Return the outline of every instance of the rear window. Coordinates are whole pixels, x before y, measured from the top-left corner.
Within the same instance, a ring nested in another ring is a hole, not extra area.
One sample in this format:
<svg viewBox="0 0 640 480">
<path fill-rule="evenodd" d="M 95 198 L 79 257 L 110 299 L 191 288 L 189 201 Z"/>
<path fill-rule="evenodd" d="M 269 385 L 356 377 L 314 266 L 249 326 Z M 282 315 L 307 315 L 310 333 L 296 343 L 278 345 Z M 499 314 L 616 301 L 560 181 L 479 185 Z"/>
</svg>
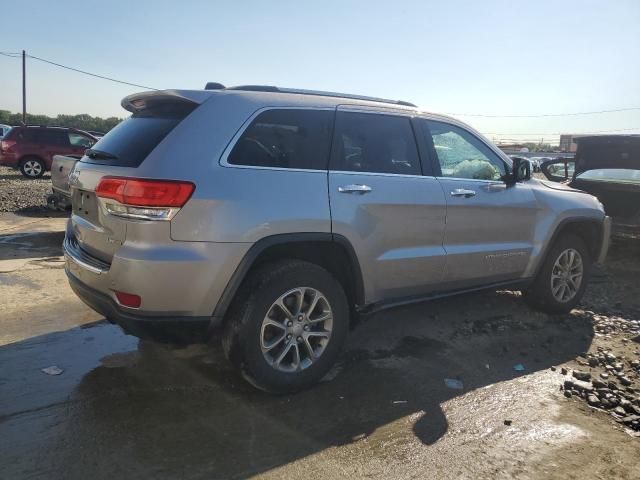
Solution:
<svg viewBox="0 0 640 480">
<path fill-rule="evenodd" d="M 19 142 L 20 143 L 37 143 L 39 140 L 38 132 L 39 134 L 39 129 L 21 127 L 23 128 L 14 128 L 11 133 L 11 139 Z"/>
<path fill-rule="evenodd" d="M 85 163 L 132 167 L 138 167 L 152 151 L 197 105 L 193 104 L 181 104 L 174 107 L 164 106 L 160 108 L 138 112 L 121 122 L 97 142 L 85 155 L 81 161 Z"/>
</svg>

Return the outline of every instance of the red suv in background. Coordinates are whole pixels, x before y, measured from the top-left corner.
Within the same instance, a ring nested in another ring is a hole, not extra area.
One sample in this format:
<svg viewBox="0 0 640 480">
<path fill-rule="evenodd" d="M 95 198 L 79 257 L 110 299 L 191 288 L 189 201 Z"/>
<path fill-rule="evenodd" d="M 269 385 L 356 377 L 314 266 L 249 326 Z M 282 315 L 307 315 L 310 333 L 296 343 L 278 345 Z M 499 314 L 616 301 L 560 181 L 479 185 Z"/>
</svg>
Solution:
<svg viewBox="0 0 640 480">
<path fill-rule="evenodd" d="M 71 128 L 35 126 L 18 126 L 12 128 L 6 136 L 0 142 L 0 164 L 20 169 L 21 173 L 28 178 L 40 178 L 46 170 L 50 170 L 54 155 L 63 155 L 81 158 L 86 150 L 98 141 L 95 137 L 86 132 Z"/>
</svg>

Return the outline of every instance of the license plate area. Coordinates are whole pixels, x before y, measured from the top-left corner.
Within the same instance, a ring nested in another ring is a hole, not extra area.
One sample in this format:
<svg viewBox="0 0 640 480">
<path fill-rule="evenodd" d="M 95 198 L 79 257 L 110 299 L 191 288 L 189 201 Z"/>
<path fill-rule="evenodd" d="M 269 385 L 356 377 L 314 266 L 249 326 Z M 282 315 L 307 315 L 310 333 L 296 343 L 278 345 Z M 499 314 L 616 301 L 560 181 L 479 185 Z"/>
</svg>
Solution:
<svg viewBox="0 0 640 480">
<path fill-rule="evenodd" d="M 75 190 L 73 200 L 73 210 L 75 214 L 90 221 L 95 224 L 98 219 L 98 205 L 95 193 L 83 190 Z"/>
</svg>

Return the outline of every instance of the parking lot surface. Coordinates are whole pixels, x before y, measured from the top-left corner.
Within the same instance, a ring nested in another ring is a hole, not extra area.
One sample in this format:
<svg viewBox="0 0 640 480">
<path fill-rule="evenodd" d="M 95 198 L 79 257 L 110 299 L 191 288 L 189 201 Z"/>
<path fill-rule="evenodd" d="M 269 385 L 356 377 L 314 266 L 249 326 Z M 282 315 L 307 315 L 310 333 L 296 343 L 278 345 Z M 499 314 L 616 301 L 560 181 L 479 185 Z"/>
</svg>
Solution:
<svg viewBox="0 0 640 480">
<path fill-rule="evenodd" d="M 226 364 L 216 344 L 178 348 L 136 340 L 83 305 L 68 288 L 60 249 L 66 218 L 43 213 L 26 217 L 0 213 L 0 462 L 3 478 L 91 479 L 114 478 L 399 478 L 575 478 L 640 479 L 640 442 L 633 432 L 606 412 L 590 408 L 584 400 L 564 397 L 561 367 L 585 369 L 585 353 L 611 348 L 619 358 L 638 358 L 639 337 L 593 328 L 603 317 L 640 320 L 639 250 L 635 243 L 615 244 L 606 267 L 596 271 L 581 308 L 568 315 L 551 316 L 531 311 L 515 292 L 484 292 L 383 312 L 360 322 L 352 331 L 340 364 L 317 387 L 293 396 L 271 396 L 252 389 Z"/>
</svg>

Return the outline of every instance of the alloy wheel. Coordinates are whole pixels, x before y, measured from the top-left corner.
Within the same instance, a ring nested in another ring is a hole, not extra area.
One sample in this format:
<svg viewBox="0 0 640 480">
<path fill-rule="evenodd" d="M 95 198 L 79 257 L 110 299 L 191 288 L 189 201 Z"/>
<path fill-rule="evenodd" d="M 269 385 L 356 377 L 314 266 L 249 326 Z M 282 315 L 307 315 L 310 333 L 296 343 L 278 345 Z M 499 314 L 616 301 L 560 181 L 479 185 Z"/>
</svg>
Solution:
<svg viewBox="0 0 640 480">
<path fill-rule="evenodd" d="M 279 297 L 270 307 L 262 322 L 260 333 L 260 346 L 264 357 L 274 369 L 284 372 L 294 372 L 304 370 L 316 362 L 326 349 L 331 337 L 333 325 L 333 313 L 327 298 L 319 290 L 309 287 L 298 287 L 288 291 Z"/>
<path fill-rule="evenodd" d="M 33 160 L 29 160 L 24 163 L 23 170 L 28 177 L 35 177 L 39 176 L 42 172 L 42 165 L 37 161 Z"/>
<path fill-rule="evenodd" d="M 558 301 L 562 303 L 566 303 L 574 298 L 580 288 L 582 282 L 584 270 L 582 257 L 577 250 L 570 248 L 561 252 L 554 264 L 551 274 L 551 289 L 553 297 Z"/>
</svg>

